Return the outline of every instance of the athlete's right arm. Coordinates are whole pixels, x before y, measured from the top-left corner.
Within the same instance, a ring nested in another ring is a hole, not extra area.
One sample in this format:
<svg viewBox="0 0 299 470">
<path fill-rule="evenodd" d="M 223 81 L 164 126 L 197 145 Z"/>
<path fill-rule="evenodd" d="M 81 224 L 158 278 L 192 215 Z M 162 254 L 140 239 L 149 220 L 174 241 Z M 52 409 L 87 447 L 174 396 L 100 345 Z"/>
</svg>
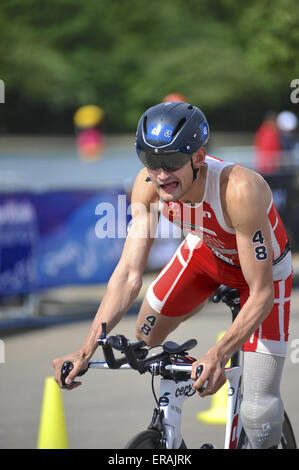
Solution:
<svg viewBox="0 0 299 470">
<path fill-rule="evenodd" d="M 67 356 L 53 360 L 53 366 L 55 370 L 55 380 L 61 386 L 60 372 L 63 361 L 71 361 L 74 366 L 65 383 L 72 383 L 79 371 L 86 368 L 88 362 L 97 348 L 97 341 L 101 334 L 101 323 L 106 322 L 108 334 L 118 323 L 127 311 L 137 296 L 142 286 L 142 278 L 150 250 L 153 243 L 158 222 L 158 201 L 157 194 L 151 182 L 146 183 L 147 172 L 144 168 L 137 177 L 132 190 L 131 205 L 132 220 L 123 249 L 121 257 L 107 285 L 106 291 L 95 317 L 83 346 L 76 352 Z M 79 382 L 68 389 L 74 388 L 80 384 Z"/>
</svg>

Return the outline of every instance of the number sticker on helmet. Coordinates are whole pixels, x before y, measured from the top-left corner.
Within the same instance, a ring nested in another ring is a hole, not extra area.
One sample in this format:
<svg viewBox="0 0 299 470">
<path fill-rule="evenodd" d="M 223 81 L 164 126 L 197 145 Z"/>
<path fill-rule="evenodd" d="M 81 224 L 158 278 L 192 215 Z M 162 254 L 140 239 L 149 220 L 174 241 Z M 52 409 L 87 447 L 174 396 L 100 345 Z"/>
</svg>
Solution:
<svg viewBox="0 0 299 470">
<path fill-rule="evenodd" d="M 152 124 L 148 126 L 147 135 L 147 139 L 152 140 L 157 140 L 161 141 L 170 142 L 172 138 L 173 130 L 174 130 L 173 126 L 157 124 Z"/>
</svg>

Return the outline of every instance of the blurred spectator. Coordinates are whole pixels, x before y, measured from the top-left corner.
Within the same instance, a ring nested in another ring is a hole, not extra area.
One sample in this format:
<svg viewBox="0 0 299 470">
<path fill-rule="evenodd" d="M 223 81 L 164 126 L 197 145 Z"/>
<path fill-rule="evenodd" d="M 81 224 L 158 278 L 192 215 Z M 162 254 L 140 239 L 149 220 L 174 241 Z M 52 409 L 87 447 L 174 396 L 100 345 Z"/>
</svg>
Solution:
<svg viewBox="0 0 299 470">
<path fill-rule="evenodd" d="M 277 124 L 279 129 L 280 135 L 280 142 L 283 152 L 284 163 L 289 166 L 296 165 L 297 156 L 298 148 L 299 144 L 297 131 L 298 127 L 298 120 L 297 116 L 293 113 L 289 111 L 283 111 L 278 114 L 277 119 Z"/>
<path fill-rule="evenodd" d="M 281 162 L 281 151 L 282 149 L 280 139 L 280 134 L 277 122 L 277 113 L 269 112 L 266 115 L 264 120 L 256 132 L 254 137 L 255 157 L 255 170 L 261 174 L 273 174 L 280 170 Z"/>
</svg>

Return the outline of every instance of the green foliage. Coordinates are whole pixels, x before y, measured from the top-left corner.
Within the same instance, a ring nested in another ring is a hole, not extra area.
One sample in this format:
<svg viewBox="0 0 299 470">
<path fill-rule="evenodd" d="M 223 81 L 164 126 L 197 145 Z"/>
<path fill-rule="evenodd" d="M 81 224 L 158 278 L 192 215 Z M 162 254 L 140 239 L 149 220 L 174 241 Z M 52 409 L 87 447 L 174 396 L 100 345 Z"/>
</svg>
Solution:
<svg viewBox="0 0 299 470">
<path fill-rule="evenodd" d="M 178 92 L 217 118 L 217 110 L 229 109 L 231 113 L 240 113 L 241 105 L 256 101 L 257 115 L 265 107 L 273 108 L 281 105 L 290 92 L 290 81 L 299 77 L 297 56 L 299 51 L 298 0 L 249 0 L 243 3 L 232 0 L 152 0 L 148 2 L 140 0 L 3 0 L 0 7 L 0 77 L 5 83 L 9 102 L 29 115 L 33 130 L 39 118 L 34 111 L 36 105 L 48 116 L 69 116 L 81 105 L 93 103 L 101 106 L 105 113 L 105 126 L 108 131 L 133 131 L 140 115 L 146 107 L 159 102 L 169 92 Z M 9 109 L 10 123 L 17 123 L 19 114 Z M 47 130 L 47 117 L 43 131 Z"/>
</svg>

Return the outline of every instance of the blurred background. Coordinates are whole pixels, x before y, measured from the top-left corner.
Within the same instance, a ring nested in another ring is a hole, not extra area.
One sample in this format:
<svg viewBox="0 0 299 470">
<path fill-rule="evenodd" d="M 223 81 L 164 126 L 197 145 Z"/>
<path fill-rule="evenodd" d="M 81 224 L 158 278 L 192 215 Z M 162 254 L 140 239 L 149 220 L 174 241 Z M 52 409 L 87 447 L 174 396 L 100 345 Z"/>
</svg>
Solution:
<svg viewBox="0 0 299 470">
<path fill-rule="evenodd" d="M 299 245 L 299 68 L 298 61 L 299 39 L 299 6 L 296 0 L 236 2 L 232 0 L 150 0 L 88 0 L 2 0 L 0 7 L 0 332 L 1 339 L 27 328 L 54 325 L 93 315 L 104 293 L 106 284 L 119 258 L 130 216 L 130 190 L 141 165 L 135 153 L 134 142 L 137 123 L 145 109 L 166 99 L 187 101 L 201 108 L 209 120 L 211 135 L 207 148 L 209 154 L 226 160 L 238 162 L 261 173 L 269 183 L 292 244 L 296 286 Z M 181 238 L 179 234 L 169 239 L 162 236 L 155 241 L 145 275 L 145 286 L 172 254 Z M 108 232 L 114 236 L 100 237 L 96 227 Z"/>
<path fill-rule="evenodd" d="M 105 284 L 114 269 L 124 241 L 124 234 L 100 239 L 95 232 L 97 222 L 104 224 L 107 213 L 101 203 L 114 207 L 116 221 L 123 217 L 119 213 L 119 194 L 126 198 L 124 211 L 128 209 L 130 189 L 141 165 L 135 154 L 134 141 L 137 122 L 145 109 L 165 99 L 187 101 L 200 107 L 207 116 L 212 131 L 207 151 L 212 155 L 241 163 L 260 172 L 272 187 L 276 204 L 285 223 L 295 252 L 299 250 L 299 138 L 298 133 L 299 67 L 296 59 L 299 43 L 297 23 L 299 10 L 296 0 L 285 0 L 270 4 L 254 0 L 241 6 L 230 0 L 174 1 L 101 0 L 84 2 L 76 0 L 3 0 L 0 7 L 0 94 L 0 184 L 1 263 L 0 270 L 1 320 L 45 313 L 45 300 L 63 299 L 62 290 L 53 292 L 54 287 Z M 148 264 L 148 271 L 158 270 L 172 253 L 179 241 L 158 239 Z M 118 224 L 126 225 L 130 218 L 127 213 Z"/>
</svg>

